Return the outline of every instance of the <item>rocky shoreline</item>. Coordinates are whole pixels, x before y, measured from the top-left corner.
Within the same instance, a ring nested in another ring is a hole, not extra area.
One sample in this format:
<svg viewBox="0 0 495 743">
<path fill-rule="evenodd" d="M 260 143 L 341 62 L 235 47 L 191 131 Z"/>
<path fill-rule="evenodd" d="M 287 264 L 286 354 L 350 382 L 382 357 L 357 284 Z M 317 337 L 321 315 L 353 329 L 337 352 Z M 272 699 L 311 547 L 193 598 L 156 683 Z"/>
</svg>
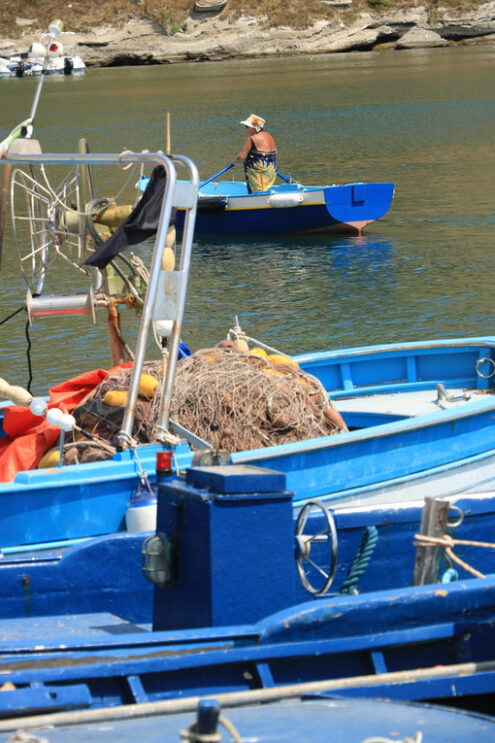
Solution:
<svg viewBox="0 0 495 743">
<path fill-rule="evenodd" d="M 337 53 L 388 48 L 399 49 L 431 48 L 462 44 L 491 44 L 495 49 L 495 0 L 491 0 L 474 10 L 458 14 L 446 8 L 436 7 L 433 13 L 424 6 L 390 11 L 376 10 L 360 14 L 351 25 L 345 25 L 337 12 L 334 21 L 320 20 L 304 30 L 286 27 L 264 28 L 263 19 L 243 16 L 233 23 L 223 19 L 216 13 L 194 13 L 188 18 L 182 31 L 172 36 L 151 22 L 134 21 L 121 28 L 97 28 L 89 33 L 77 34 L 79 52 L 88 66 L 148 65 L 306 54 Z M 18 18 L 20 38 L 0 40 L 0 56 L 7 56 L 22 50 L 39 37 L 31 20 Z M 339 8 L 349 7 L 350 0 L 321 0 Z"/>
</svg>

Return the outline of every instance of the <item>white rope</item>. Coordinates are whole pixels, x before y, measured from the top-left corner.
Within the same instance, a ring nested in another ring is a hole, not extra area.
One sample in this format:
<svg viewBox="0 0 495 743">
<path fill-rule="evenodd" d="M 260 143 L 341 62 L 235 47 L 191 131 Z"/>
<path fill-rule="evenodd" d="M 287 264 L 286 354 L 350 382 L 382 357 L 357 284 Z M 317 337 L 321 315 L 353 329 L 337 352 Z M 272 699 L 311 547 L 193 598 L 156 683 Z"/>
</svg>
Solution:
<svg viewBox="0 0 495 743">
<path fill-rule="evenodd" d="M 197 723 L 193 723 L 186 730 L 180 731 L 180 737 L 190 743 L 221 743 L 222 737 L 221 733 L 217 732 L 210 734 L 204 734 L 196 732 Z M 221 715 L 218 717 L 218 724 L 223 726 L 230 735 L 234 743 L 242 743 L 241 737 L 232 722 L 227 718 Z M 421 741 L 414 741 L 411 743 L 421 743 Z M 396 741 L 395 743 L 401 743 Z"/>
<path fill-rule="evenodd" d="M 167 444 L 174 447 L 180 444 L 182 440 L 181 438 L 173 434 L 163 426 L 157 425 L 155 433 L 155 438 L 158 442 Z"/>
<path fill-rule="evenodd" d="M 364 743 L 421 743 L 423 737 L 422 732 L 418 731 L 411 737 L 408 736 L 400 740 L 396 739 L 392 739 L 387 737 L 375 736 L 367 738 L 361 742 Z"/>
</svg>

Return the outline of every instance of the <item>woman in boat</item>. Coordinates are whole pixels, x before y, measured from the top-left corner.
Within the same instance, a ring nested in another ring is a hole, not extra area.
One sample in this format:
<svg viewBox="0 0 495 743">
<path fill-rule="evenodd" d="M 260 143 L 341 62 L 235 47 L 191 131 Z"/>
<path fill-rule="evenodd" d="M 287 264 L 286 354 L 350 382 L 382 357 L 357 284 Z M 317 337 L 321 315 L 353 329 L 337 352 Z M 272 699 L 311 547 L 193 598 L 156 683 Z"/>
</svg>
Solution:
<svg viewBox="0 0 495 743">
<path fill-rule="evenodd" d="M 265 120 L 252 113 L 248 118 L 240 123 L 245 126 L 247 137 L 245 144 L 232 163 L 233 165 L 244 163 L 244 167 L 247 186 L 249 193 L 268 190 L 276 180 L 277 174 L 276 155 L 277 151 L 273 137 L 268 132 L 264 131 Z"/>
</svg>

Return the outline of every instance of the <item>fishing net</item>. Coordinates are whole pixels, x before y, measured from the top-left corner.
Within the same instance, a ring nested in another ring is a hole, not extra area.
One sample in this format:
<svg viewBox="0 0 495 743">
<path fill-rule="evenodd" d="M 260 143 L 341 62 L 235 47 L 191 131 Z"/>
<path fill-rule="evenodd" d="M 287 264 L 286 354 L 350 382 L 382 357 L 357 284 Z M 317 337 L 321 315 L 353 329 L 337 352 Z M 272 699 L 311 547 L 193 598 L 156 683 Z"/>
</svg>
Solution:
<svg viewBox="0 0 495 743">
<path fill-rule="evenodd" d="M 170 417 L 214 447 L 217 442 L 221 449 L 230 452 L 260 448 L 329 435 L 347 430 L 342 419 L 333 406 L 319 380 L 303 371 L 290 358 L 276 354 L 268 355 L 257 349 L 249 353 L 236 350 L 233 343 L 225 341 L 217 347 L 197 351 L 191 356 L 178 362 Z M 132 369 L 121 369 L 106 378 L 83 402 L 73 413 L 78 426 L 97 435 L 98 439 L 112 443 L 121 426 L 124 410 L 124 406 L 112 406 L 103 401 L 108 391 L 128 390 Z M 152 442 L 159 415 L 160 401 L 158 392 L 149 399 L 138 397 L 132 436 L 139 443 Z M 111 456 L 100 445 L 90 441 L 76 447 L 79 462 Z M 162 361 L 154 361 L 144 364 L 143 372 L 161 381 L 162 373 Z M 67 448 L 63 461 L 74 461 L 75 452 Z M 218 442 L 213 438 L 212 423 L 218 424 Z"/>
</svg>

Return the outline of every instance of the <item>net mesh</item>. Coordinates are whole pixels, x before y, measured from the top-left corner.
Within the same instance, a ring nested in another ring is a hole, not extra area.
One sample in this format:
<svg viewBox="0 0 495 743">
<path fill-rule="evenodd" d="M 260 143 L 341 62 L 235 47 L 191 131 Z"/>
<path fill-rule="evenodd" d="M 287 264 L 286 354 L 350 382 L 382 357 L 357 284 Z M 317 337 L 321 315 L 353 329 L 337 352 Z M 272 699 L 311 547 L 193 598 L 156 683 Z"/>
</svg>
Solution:
<svg viewBox="0 0 495 743">
<path fill-rule="evenodd" d="M 287 357 L 276 355 L 267 356 L 238 351 L 232 346 L 203 349 L 178 362 L 171 408 L 170 417 L 214 447 L 218 443 L 221 449 L 230 452 L 261 448 L 329 435 L 343 431 L 346 427 L 319 381 L 301 370 L 297 364 Z M 104 401 L 105 394 L 111 390 L 128 390 L 132 369 L 120 369 L 95 388 L 74 412 L 77 425 L 111 444 L 121 427 L 125 407 L 108 405 Z M 158 392 L 150 399 L 138 398 L 132 435 L 137 443 L 152 442 L 160 411 L 160 396 Z M 79 461 L 86 461 L 90 458 L 104 458 L 107 454 L 99 446 L 93 447 L 89 441 L 79 454 Z M 143 372 L 162 382 L 162 361 L 145 362 Z M 218 425 L 218 442 L 212 432 L 212 422 Z M 68 449 L 64 458 L 69 462 L 75 453 Z"/>
</svg>

